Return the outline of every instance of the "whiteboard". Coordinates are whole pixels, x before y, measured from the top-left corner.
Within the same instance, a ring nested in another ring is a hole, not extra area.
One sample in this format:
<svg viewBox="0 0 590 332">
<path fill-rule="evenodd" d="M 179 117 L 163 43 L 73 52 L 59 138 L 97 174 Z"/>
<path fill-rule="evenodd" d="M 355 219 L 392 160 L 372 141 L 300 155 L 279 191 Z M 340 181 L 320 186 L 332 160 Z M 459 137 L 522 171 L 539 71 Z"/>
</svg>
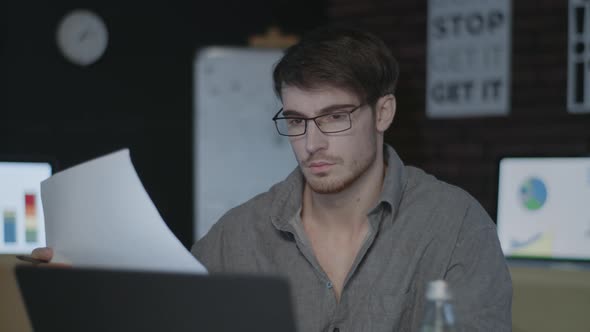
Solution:
<svg viewBox="0 0 590 332">
<path fill-rule="evenodd" d="M 272 118 L 282 105 L 273 92 L 272 73 L 273 67 L 282 55 L 282 50 L 265 50 L 242 48 L 209 47 L 201 50 L 196 55 L 194 61 L 194 142 L 193 146 L 194 168 L 194 234 L 196 241 L 205 235 L 213 224 L 228 210 L 267 190 L 275 183 L 285 178 L 297 164 L 287 138 L 279 135 L 276 130 Z"/>
</svg>

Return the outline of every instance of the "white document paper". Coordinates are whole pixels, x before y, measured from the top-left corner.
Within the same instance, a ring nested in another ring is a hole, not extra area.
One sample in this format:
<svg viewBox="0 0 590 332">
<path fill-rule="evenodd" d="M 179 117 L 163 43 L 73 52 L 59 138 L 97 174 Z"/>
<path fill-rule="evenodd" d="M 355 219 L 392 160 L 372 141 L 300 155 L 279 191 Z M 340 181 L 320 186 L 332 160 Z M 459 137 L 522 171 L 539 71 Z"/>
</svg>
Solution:
<svg viewBox="0 0 590 332">
<path fill-rule="evenodd" d="M 144 188 L 131 162 L 129 151 L 125 149 L 79 165 L 56 174 L 41 183 L 41 195 L 46 224 L 46 235 L 47 245 L 55 250 L 53 262 L 66 262 L 78 267 L 87 267 L 134 270 L 167 271 L 194 273 L 207 273 L 207 271 L 181 243 L 168 228 Z"/>
</svg>

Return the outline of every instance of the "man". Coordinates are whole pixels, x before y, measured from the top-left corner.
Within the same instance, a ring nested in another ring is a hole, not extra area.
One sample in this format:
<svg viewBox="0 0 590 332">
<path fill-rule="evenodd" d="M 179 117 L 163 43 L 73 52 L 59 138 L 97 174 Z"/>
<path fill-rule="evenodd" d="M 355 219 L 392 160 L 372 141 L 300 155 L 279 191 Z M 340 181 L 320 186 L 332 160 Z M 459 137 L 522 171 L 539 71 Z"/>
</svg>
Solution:
<svg viewBox="0 0 590 332">
<path fill-rule="evenodd" d="M 300 331 L 415 331 L 419 329 L 423 313 L 427 282 L 445 278 L 453 292 L 458 331 L 511 331 L 511 281 L 492 220 L 476 200 L 462 190 L 438 180 L 416 168 L 404 166 L 393 148 L 384 143 L 384 133 L 393 121 L 396 110 L 394 91 L 398 74 L 397 63 L 384 43 L 373 35 L 355 30 L 319 29 L 309 34 L 298 44 L 288 49 L 274 70 L 274 88 L 284 106 L 274 118 L 279 134 L 288 136 L 299 166 L 283 181 L 273 186 L 270 190 L 227 212 L 192 249 L 192 253 L 212 272 L 238 272 L 278 274 L 290 279 L 297 323 Z"/>
<path fill-rule="evenodd" d="M 459 331 L 511 331 L 511 280 L 499 244 L 493 222 L 476 200 L 462 190 L 438 180 L 418 169 L 404 165 L 393 148 L 384 143 L 384 134 L 393 121 L 396 110 L 395 88 L 398 74 L 397 64 L 386 45 L 373 35 L 361 31 L 324 28 L 310 33 L 298 44 L 288 49 L 274 70 L 275 90 L 284 106 L 273 119 L 280 134 L 288 137 L 299 165 L 285 180 L 273 186 L 270 190 L 227 212 L 192 249 L 192 253 L 212 272 L 230 272 L 282 275 L 290 281 L 297 324 L 300 331 L 372 331 L 416 331 L 420 328 L 425 302 L 425 288 L 430 280 L 445 279 L 452 289 Z M 38 250 L 32 255 L 45 260 L 52 258 L 49 250 Z"/>
</svg>

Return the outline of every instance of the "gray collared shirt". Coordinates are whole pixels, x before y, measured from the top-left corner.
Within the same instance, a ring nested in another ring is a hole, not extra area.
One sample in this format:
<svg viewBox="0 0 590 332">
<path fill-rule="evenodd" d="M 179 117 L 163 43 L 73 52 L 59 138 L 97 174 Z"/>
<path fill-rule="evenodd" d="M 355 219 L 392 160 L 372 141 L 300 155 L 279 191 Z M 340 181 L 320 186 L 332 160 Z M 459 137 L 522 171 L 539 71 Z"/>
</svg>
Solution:
<svg viewBox="0 0 590 332">
<path fill-rule="evenodd" d="M 212 228 L 207 235 L 193 246 L 192 252 L 212 273 L 225 272 L 268 274 L 283 276 L 289 280 L 298 330 L 307 332 L 322 331 L 356 332 L 363 331 L 418 331 L 423 315 L 427 282 L 437 279 L 446 279 L 454 295 L 454 307 L 459 331 L 510 331 L 512 290 L 510 275 L 499 244 L 494 223 L 476 200 L 463 190 L 438 180 L 418 169 L 404 165 L 392 147 L 384 146 L 387 169 L 380 200 L 368 215 L 369 234 L 361 248 L 346 279 L 340 301 L 336 299 L 330 280 L 319 264 L 301 226 L 300 213 L 304 183 L 303 175 L 297 167 L 284 181 L 275 184 L 270 190 L 227 212 Z"/>
</svg>

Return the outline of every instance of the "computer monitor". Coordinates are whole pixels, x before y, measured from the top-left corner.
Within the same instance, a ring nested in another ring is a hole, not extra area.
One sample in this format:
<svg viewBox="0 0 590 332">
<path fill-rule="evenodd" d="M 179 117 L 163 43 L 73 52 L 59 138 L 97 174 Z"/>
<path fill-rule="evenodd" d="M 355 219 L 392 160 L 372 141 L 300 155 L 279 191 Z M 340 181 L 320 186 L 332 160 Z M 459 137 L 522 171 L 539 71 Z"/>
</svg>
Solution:
<svg viewBox="0 0 590 332">
<path fill-rule="evenodd" d="M 505 158 L 500 161 L 499 172 L 497 229 L 503 252 L 509 258 L 576 261 L 590 261 L 590 157 L 569 157 L 549 158 L 545 157 L 521 158 Z"/>
<path fill-rule="evenodd" d="M 51 162 L 38 162 L 0 161 L 0 254 L 17 254 L 30 253 L 32 249 L 45 245 L 45 232 L 43 210 L 40 195 L 40 182 L 51 176 L 52 172 Z"/>
</svg>

